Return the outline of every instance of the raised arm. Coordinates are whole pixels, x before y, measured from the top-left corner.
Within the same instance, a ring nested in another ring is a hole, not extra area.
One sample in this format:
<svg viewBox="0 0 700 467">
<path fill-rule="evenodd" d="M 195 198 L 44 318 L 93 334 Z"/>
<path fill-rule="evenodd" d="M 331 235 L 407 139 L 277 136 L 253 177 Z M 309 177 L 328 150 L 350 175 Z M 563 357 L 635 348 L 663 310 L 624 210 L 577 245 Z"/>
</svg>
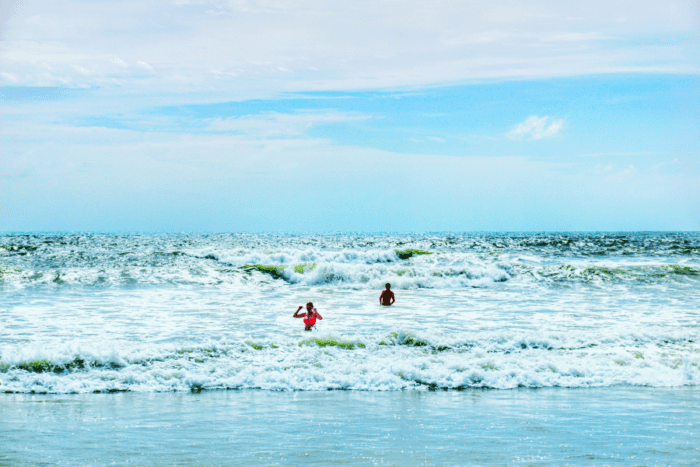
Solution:
<svg viewBox="0 0 700 467">
<path fill-rule="evenodd" d="M 318 311 L 314 308 L 313 310 L 317 319 L 322 320 L 323 318 Z"/>
<path fill-rule="evenodd" d="M 303 318 L 305 317 L 305 313 L 299 315 L 299 311 L 302 310 L 303 306 L 299 306 L 299 307 L 296 311 L 293 316 L 293 318 Z"/>
</svg>

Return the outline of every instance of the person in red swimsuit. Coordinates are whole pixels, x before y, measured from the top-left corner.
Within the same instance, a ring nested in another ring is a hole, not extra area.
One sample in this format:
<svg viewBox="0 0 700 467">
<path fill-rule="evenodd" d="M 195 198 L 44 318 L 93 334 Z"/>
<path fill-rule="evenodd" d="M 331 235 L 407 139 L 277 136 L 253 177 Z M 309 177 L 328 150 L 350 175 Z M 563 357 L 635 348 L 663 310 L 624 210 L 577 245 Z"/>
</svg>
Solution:
<svg viewBox="0 0 700 467">
<path fill-rule="evenodd" d="M 296 318 L 304 318 L 305 331 L 311 331 L 316 322 L 317 319 L 322 320 L 323 318 L 313 306 L 313 302 L 308 302 L 306 305 L 307 313 L 298 313 L 302 310 L 303 306 L 299 306 L 299 307 L 292 317 Z"/>
</svg>

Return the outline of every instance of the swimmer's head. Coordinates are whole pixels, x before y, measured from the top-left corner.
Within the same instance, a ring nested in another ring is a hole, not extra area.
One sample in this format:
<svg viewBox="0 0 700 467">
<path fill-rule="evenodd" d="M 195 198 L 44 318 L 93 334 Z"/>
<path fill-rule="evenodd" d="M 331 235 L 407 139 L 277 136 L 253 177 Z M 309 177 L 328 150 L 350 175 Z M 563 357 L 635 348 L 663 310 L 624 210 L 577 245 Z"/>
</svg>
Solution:
<svg viewBox="0 0 700 467">
<path fill-rule="evenodd" d="M 387 290 L 389 290 L 391 285 L 390 283 L 386 283 L 385 287 L 386 287 Z"/>
<path fill-rule="evenodd" d="M 307 310 L 311 311 L 313 308 L 313 304 L 312 302 L 308 302 L 306 305 Z"/>
</svg>

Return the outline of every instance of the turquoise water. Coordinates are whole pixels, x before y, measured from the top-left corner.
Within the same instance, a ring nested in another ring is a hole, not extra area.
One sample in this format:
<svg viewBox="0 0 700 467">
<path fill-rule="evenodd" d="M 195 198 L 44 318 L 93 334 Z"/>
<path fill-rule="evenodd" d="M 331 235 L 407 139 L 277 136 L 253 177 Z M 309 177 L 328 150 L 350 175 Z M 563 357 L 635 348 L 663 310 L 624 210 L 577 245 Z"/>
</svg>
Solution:
<svg viewBox="0 0 700 467">
<path fill-rule="evenodd" d="M 277 235 L 7 235 L 0 237 L 0 392 L 63 394 L 125 391 L 158 392 L 221 389 L 401 391 L 439 389 L 645 386 L 649 387 L 698 387 L 700 380 L 700 235 L 692 233 L 574 234 Z M 313 301 L 324 318 L 310 334 L 291 314 L 307 301 Z M 398 299 L 393 307 L 381 307 L 377 299 L 386 282 L 390 282 Z"/>
<path fill-rule="evenodd" d="M 21 394 L 0 396 L 0 465 L 75 465 L 88 466 L 121 465 L 151 466 L 160 465 L 207 466 L 267 465 L 417 465 L 696 466 L 700 458 L 700 398 L 694 389 L 614 388 L 560 389 L 472 390 L 457 392 L 372 392 L 340 391 L 308 392 L 220 391 L 156 394 L 134 393 L 47 396 Z"/>
<path fill-rule="evenodd" d="M 698 465 L 698 388 L 700 384 L 700 236 L 696 233 L 608 233 L 498 234 L 326 235 L 207 235 L 5 234 L 0 241 L 0 465 L 328 465 Z M 310 333 L 292 313 L 311 300 L 324 317 Z M 386 282 L 392 283 L 396 305 L 382 308 L 377 299 Z"/>
</svg>

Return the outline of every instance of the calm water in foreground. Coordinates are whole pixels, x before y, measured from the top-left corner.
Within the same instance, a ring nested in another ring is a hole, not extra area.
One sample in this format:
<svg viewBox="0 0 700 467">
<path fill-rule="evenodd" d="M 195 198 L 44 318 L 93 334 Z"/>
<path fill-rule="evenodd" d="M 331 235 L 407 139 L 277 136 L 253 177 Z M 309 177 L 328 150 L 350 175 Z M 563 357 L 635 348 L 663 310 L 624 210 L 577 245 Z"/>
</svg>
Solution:
<svg viewBox="0 0 700 467">
<path fill-rule="evenodd" d="M 469 390 L 456 392 L 369 392 L 347 391 L 315 392 L 223 391 L 153 394 L 133 393 L 49 396 L 39 395 L 6 395 L 0 398 L 0 465 L 75 465 L 86 466 L 123 465 L 151 466 L 164 465 L 202 466 L 275 465 L 428 465 L 697 466 L 700 458 L 700 399 L 694 389 L 620 388 L 564 389 Z"/>
</svg>

